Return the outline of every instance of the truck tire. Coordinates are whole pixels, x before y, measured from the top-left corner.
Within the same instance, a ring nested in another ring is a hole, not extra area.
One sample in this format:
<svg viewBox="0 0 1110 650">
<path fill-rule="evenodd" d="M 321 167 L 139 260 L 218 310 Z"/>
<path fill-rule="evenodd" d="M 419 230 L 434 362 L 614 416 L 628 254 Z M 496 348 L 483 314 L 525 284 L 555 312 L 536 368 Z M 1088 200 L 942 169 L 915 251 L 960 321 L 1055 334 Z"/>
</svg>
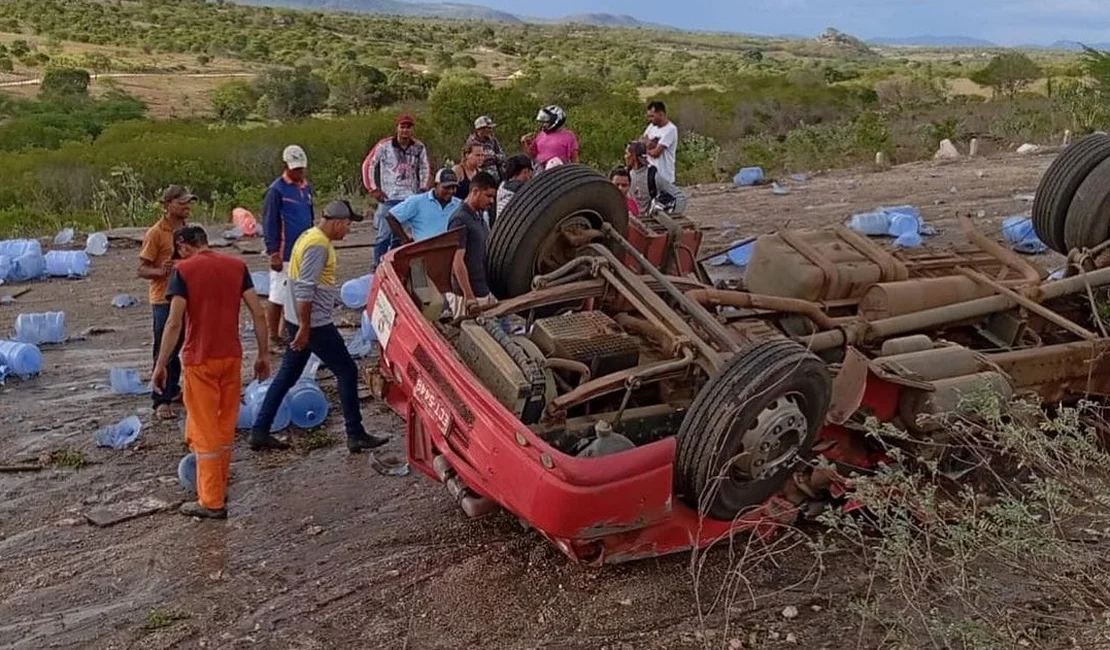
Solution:
<svg viewBox="0 0 1110 650">
<path fill-rule="evenodd" d="M 533 276 L 554 270 L 574 254 L 556 234 L 561 228 L 578 226 L 598 229 L 604 221 L 623 233 L 627 230 L 628 212 L 624 196 L 606 177 L 588 166 L 579 164 L 565 164 L 541 172 L 514 194 L 512 201 L 499 215 L 491 232 L 487 255 L 487 272 L 491 290 L 499 299 L 511 298 L 531 291 Z"/>
<path fill-rule="evenodd" d="M 1032 208 L 1032 220 L 1036 234 L 1049 248 L 1066 255 L 1068 250 L 1065 238 L 1066 222 L 1070 205 L 1080 185 L 1095 168 L 1110 157 L 1110 135 L 1092 134 L 1076 142 L 1063 151 L 1051 164 L 1038 185 Z"/>
<path fill-rule="evenodd" d="M 1065 243 L 1068 249 L 1085 248 L 1092 248 L 1110 238 L 1110 157 L 1091 171 L 1079 186 L 1069 206 L 1065 231 Z"/>
<path fill-rule="evenodd" d="M 831 378 L 825 363 L 797 342 L 786 340 L 758 342 L 747 346 L 731 358 L 726 366 L 701 389 L 688 411 L 678 431 L 675 474 L 676 491 L 684 502 L 709 518 L 726 521 L 732 520 L 746 509 L 761 504 L 782 488 L 799 460 L 810 454 L 818 432 L 824 422 L 831 395 Z"/>
</svg>

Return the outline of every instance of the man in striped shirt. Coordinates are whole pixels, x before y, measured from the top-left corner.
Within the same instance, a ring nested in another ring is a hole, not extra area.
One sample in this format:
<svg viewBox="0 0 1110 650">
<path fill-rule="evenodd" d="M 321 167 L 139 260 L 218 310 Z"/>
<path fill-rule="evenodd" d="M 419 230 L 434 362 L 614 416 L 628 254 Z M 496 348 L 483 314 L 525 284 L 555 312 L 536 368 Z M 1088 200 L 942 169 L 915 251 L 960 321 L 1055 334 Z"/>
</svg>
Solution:
<svg viewBox="0 0 1110 650">
<path fill-rule="evenodd" d="M 427 191 L 432 187 L 432 176 L 429 156 L 424 143 L 414 137 L 415 122 L 413 117 L 406 114 L 398 119 L 395 134 L 377 142 L 363 162 L 362 169 L 363 184 L 371 196 L 377 200 L 378 206 L 374 219 L 377 231 L 372 267 L 376 268 L 382 256 L 400 243 L 393 234 L 385 218 L 390 210 L 412 195 Z"/>
</svg>

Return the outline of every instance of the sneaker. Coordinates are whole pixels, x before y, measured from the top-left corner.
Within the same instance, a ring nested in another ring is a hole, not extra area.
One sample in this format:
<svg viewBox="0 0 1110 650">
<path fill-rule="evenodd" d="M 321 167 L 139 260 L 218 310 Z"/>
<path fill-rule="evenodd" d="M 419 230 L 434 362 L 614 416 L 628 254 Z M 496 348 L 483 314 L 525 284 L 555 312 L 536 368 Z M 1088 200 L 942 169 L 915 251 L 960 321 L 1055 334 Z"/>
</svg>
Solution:
<svg viewBox="0 0 1110 650">
<path fill-rule="evenodd" d="M 347 447 L 351 453 L 358 453 L 362 451 L 374 449 L 387 443 L 389 438 L 364 434 L 358 435 L 349 435 L 347 441 Z"/>
<path fill-rule="evenodd" d="M 269 434 L 258 435 L 251 433 L 248 439 L 248 445 L 250 449 L 256 451 L 265 449 L 270 450 L 285 450 L 290 449 L 291 445 Z"/>
<path fill-rule="evenodd" d="M 226 508 L 222 508 L 213 510 L 205 507 L 196 502 L 187 502 L 180 507 L 179 512 L 186 516 L 210 519 L 227 519 L 227 512 Z"/>
</svg>

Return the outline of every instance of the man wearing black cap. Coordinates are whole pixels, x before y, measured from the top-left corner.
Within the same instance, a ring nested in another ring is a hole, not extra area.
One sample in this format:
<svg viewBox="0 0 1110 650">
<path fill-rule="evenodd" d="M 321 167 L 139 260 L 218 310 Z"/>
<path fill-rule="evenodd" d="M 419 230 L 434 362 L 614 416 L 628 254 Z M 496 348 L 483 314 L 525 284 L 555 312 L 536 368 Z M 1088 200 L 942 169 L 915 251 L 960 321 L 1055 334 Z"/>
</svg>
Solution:
<svg viewBox="0 0 1110 650">
<path fill-rule="evenodd" d="M 174 244 L 174 232 L 185 226 L 197 197 L 182 185 L 171 185 L 164 190 L 161 198 L 164 214 L 145 234 L 139 257 L 138 276 L 149 281 L 149 300 L 152 308 L 153 326 L 153 360 L 157 362 L 161 349 L 163 335 L 170 313 L 170 301 L 166 294 L 169 278 L 179 257 Z M 170 403 L 180 396 L 181 365 L 179 358 L 182 341 L 179 337 L 167 362 L 167 378 L 163 386 L 152 391 L 153 406 L 159 419 L 169 419 L 175 417 Z"/>
<path fill-rule="evenodd" d="M 363 427 L 358 395 L 358 370 L 334 321 L 334 309 L 339 300 L 336 266 L 337 255 L 332 242 L 341 240 L 348 234 L 352 221 L 361 222 L 365 218 L 354 211 L 347 201 L 337 200 L 328 204 L 318 225 L 304 232 L 293 246 L 288 271 L 292 300 L 285 312 L 286 327 L 291 342 L 283 357 L 282 364 L 266 394 L 248 440 L 251 449 L 286 449 L 289 445 L 269 434 L 273 420 L 284 397 L 301 376 L 313 353 L 335 374 L 345 422 L 349 450 L 353 453 L 375 448 L 387 442 L 387 438 L 368 435 Z"/>
</svg>

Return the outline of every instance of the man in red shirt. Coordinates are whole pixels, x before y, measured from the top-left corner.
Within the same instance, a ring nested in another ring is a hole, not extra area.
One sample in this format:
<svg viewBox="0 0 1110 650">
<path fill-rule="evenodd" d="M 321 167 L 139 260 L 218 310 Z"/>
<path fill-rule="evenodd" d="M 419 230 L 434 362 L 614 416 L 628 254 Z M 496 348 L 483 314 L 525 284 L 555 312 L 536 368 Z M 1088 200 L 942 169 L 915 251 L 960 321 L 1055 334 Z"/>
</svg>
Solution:
<svg viewBox="0 0 1110 650">
<path fill-rule="evenodd" d="M 152 378 L 153 387 L 160 389 L 166 384 L 168 362 L 181 331 L 183 321 L 187 322 L 182 357 L 186 419 L 186 439 L 197 458 L 197 501 L 183 504 L 180 510 L 184 515 L 217 519 L 226 518 L 226 489 L 240 403 L 242 348 L 239 335 L 240 302 L 245 302 L 252 316 L 258 349 L 253 373 L 261 382 L 270 374 L 266 318 L 246 266 L 240 259 L 216 253 L 209 249 L 206 232 L 199 226 L 189 226 L 176 231 L 174 239 L 183 260 L 177 263 L 168 283 L 167 296 L 170 300 L 170 313 L 163 337 L 163 344 Z"/>
</svg>

